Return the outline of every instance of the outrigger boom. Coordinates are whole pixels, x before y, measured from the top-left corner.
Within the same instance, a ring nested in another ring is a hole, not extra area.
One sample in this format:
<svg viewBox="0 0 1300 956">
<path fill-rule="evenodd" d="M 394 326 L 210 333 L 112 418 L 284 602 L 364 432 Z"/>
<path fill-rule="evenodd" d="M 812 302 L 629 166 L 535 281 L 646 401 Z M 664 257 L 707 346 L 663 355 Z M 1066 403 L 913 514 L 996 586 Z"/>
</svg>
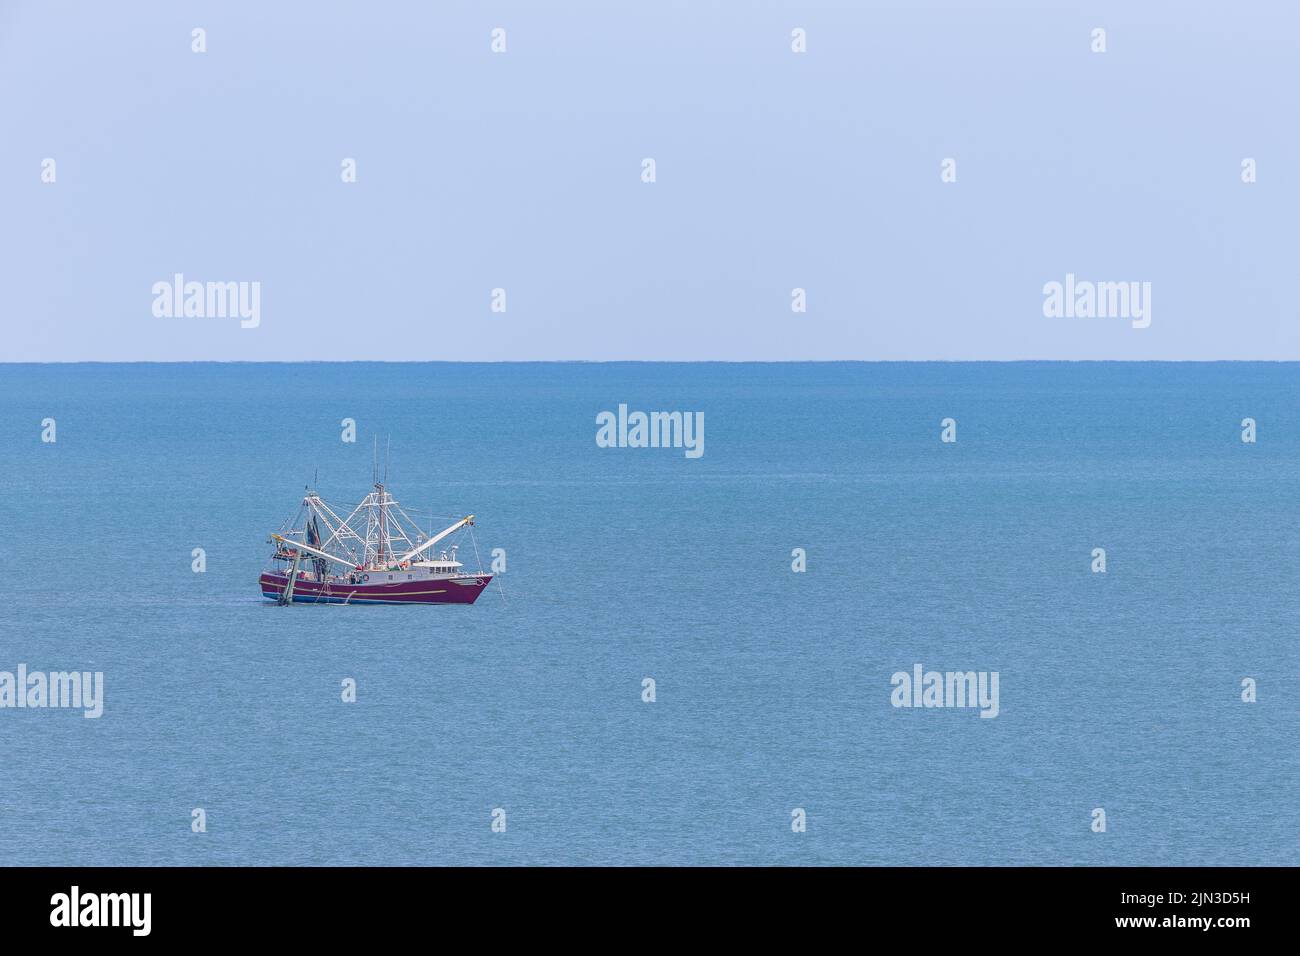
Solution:
<svg viewBox="0 0 1300 956">
<path fill-rule="evenodd" d="M 466 526 L 473 524 L 474 515 L 470 515 L 458 521 L 416 548 L 408 552 L 396 560 L 400 564 L 410 560 L 450 534 Z"/>
<path fill-rule="evenodd" d="M 450 534 L 468 525 L 472 525 L 474 516 L 470 515 L 458 521 L 416 548 L 399 557 L 389 566 L 396 567 L 410 560 Z M 293 549 L 299 549 L 315 556 L 342 564 L 354 569 L 363 569 L 348 560 L 285 537 L 277 533 L 271 533 L 271 539 Z"/>
<path fill-rule="evenodd" d="M 356 567 L 350 561 L 287 538 L 277 533 L 272 533 L 270 537 L 273 541 L 286 545 L 289 550 L 300 550 L 324 559 L 342 564 L 350 568 Z"/>
</svg>

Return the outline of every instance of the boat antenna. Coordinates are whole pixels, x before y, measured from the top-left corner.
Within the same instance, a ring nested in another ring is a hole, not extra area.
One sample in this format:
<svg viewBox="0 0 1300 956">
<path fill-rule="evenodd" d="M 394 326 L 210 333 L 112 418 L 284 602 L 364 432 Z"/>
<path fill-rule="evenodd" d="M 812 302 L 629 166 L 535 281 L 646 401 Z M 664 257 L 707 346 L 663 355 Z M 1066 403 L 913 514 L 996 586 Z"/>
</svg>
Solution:
<svg viewBox="0 0 1300 956">
<path fill-rule="evenodd" d="M 377 434 L 374 438 L 374 446 L 372 462 L 372 484 L 378 484 L 377 450 Z"/>
<path fill-rule="evenodd" d="M 384 482 L 387 483 L 389 462 L 391 457 L 391 433 L 387 438 L 386 458 L 384 476 Z"/>
</svg>

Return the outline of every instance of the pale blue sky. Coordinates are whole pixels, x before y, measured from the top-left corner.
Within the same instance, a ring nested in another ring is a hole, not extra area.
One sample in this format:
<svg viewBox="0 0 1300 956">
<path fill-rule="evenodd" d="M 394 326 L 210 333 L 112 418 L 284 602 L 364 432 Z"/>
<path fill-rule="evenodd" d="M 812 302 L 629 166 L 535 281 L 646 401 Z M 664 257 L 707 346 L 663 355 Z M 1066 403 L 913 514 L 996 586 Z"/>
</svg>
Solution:
<svg viewBox="0 0 1300 956">
<path fill-rule="evenodd" d="M 251 360 L 1300 358 L 1296 228 L 1300 12 L 1292 2 L 791 2 L 719 3 L 49 2 L 0 0 L 0 277 L 5 291 L 1 360 Z M 1138 330 L 1121 320 L 1044 318 L 1042 285 L 1069 272 L 1087 280 L 1152 282 L 1152 327 Z M 150 286 L 179 272 L 194 280 L 261 282 L 261 327 L 243 330 L 236 319 L 156 319 Z M 808 53 L 790 52 L 791 28 L 807 28 Z M 1258 160 L 1258 183 L 1241 183 L 1242 157 Z M 492 28 L 506 28 L 508 53 L 489 52 Z M 808 313 L 790 312 L 793 287 L 807 288 Z M 358 183 L 341 183 L 342 158 L 358 160 Z M 940 161 L 957 159 L 958 182 L 940 183 Z M 489 311 L 492 288 L 507 289 L 508 312 Z M 1090 52 L 1090 30 L 1107 29 L 1107 53 Z M 190 52 L 193 27 L 206 28 L 208 53 Z M 658 182 L 640 182 L 642 157 L 656 159 Z M 44 158 L 57 160 L 57 183 L 39 181 Z"/>
</svg>

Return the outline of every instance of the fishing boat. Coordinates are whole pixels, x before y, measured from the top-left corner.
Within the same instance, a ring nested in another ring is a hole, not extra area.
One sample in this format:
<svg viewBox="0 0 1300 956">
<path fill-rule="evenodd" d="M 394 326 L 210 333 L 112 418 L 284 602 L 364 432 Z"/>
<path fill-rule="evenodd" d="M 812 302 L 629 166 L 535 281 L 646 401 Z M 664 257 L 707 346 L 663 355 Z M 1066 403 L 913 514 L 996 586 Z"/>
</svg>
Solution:
<svg viewBox="0 0 1300 956">
<path fill-rule="evenodd" d="M 436 534 L 425 534 L 389 492 L 382 481 L 376 480 L 373 490 L 344 517 L 309 487 L 296 516 L 267 539 L 275 548 L 270 565 L 258 579 L 263 597 L 276 603 L 365 604 L 472 604 L 492 580 L 492 574 L 467 570 L 456 555 L 461 542 L 451 537 L 464 530 L 472 539 L 473 514 L 460 519 Z M 448 539 L 455 543 L 433 550 Z"/>
</svg>

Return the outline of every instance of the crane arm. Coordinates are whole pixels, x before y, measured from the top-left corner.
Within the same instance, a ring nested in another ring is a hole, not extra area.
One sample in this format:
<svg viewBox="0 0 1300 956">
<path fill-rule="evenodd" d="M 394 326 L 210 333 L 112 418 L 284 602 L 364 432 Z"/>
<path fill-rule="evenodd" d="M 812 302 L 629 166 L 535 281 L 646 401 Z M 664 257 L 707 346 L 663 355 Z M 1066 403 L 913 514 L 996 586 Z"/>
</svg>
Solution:
<svg viewBox="0 0 1300 956">
<path fill-rule="evenodd" d="M 291 548 L 298 549 L 319 557 L 345 565 L 350 568 L 355 568 L 353 562 L 305 544 L 287 538 L 281 535 L 273 533 L 270 538 Z"/>
<path fill-rule="evenodd" d="M 470 515 L 455 523 L 419 546 L 396 559 L 396 563 L 401 563 L 410 560 L 447 536 L 467 525 L 472 525 L 474 516 Z"/>
</svg>

